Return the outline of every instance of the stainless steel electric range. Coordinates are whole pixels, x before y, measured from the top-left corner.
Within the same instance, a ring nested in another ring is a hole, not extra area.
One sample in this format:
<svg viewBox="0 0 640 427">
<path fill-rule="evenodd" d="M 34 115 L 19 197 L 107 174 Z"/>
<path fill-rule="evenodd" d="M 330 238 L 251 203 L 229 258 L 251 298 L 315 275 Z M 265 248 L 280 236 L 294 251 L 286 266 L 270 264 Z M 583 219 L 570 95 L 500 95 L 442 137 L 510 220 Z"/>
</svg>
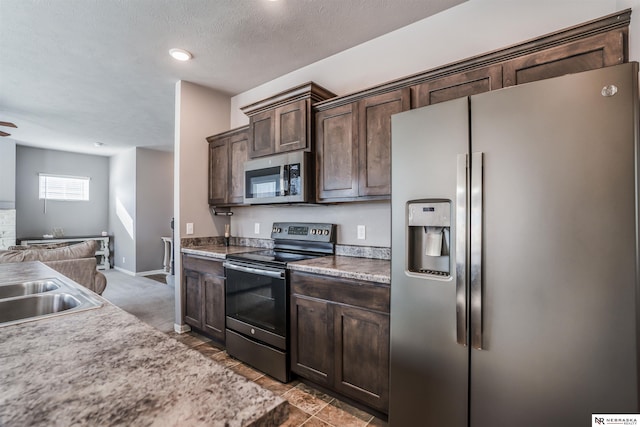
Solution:
<svg viewBox="0 0 640 427">
<path fill-rule="evenodd" d="M 226 346 L 228 354 L 247 363 L 281 381 L 286 383 L 290 380 L 289 357 L 289 289 L 287 269 L 287 263 L 322 256 L 335 254 L 336 225 L 323 223 L 273 223 L 271 237 L 274 242 L 274 249 L 228 255 L 224 265 L 226 273 Z"/>
</svg>

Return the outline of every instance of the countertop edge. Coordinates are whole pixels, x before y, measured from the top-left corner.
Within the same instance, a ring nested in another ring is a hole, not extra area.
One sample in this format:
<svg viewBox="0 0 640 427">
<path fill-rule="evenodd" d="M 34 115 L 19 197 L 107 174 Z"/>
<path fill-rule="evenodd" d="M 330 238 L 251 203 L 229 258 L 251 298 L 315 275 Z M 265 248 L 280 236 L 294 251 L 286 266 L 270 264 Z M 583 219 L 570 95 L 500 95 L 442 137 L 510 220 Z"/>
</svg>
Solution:
<svg viewBox="0 0 640 427">
<path fill-rule="evenodd" d="M 287 265 L 290 270 L 335 277 L 341 278 L 352 279 L 383 284 L 390 285 L 390 276 L 366 273 L 343 270 L 331 268 L 296 264 L 297 263 L 291 263 Z"/>
<path fill-rule="evenodd" d="M 297 262 L 289 262 L 286 267 L 290 270 L 298 271 L 341 278 L 351 279 L 390 285 L 390 275 L 376 274 L 354 271 L 343 269 L 301 264 Z M 244 253 L 259 250 L 261 248 L 238 246 L 227 247 L 214 245 L 215 246 L 206 246 L 186 248 L 181 248 L 181 253 L 205 257 L 220 260 L 225 260 L 228 254 L 235 253 Z M 333 255 L 334 258 L 348 260 L 358 259 L 358 257 L 353 257 L 342 255 Z M 379 262 L 391 262 L 388 260 L 382 260 L 374 258 L 361 258 L 364 259 Z"/>
</svg>

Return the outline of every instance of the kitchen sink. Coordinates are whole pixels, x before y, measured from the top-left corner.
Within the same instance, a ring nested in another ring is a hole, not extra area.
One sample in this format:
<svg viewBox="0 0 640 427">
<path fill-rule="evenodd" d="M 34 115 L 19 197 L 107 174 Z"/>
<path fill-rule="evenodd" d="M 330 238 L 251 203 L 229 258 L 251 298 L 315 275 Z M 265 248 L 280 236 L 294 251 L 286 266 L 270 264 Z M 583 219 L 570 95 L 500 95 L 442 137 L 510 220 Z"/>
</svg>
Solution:
<svg viewBox="0 0 640 427">
<path fill-rule="evenodd" d="M 0 323 L 8 322 L 56 313 L 78 307 L 81 303 L 77 298 L 69 294 L 47 294 L 43 295 L 34 295 L 26 297 L 13 299 L 0 300 Z"/>
<path fill-rule="evenodd" d="M 0 327 L 53 316 L 72 313 L 103 306 L 102 302 L 89 291 L 72 282 L 56 278 L 46 279 L 5 284 L 0 284 Z"/>
<path fill-rule="evenodd" d="M 14 283 L 5 285 L 0 285 L 0 299 L 3 299 L 12 297 L 36 294 L 52 291 L 60 288 L 59 284 L 50 279 L 45 280 L 41 280 L 18 283 Z"/>
</svg>

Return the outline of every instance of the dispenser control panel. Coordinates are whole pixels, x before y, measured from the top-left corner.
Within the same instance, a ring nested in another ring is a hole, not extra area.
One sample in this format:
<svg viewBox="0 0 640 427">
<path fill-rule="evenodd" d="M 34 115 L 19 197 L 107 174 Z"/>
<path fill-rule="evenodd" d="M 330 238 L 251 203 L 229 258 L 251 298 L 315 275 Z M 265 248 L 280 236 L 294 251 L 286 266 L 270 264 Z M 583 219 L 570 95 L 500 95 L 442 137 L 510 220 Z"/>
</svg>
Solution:
<svg viewBox="0 0 640 427">
<path fill-rule="evenodd" d="M 450 259 L 451 209 L 451 202 L 447 201 L 423 199 L 407 202 L 408 249 L 407 262 L 407 268 L 410 272 L 440 277 L 449 277 L 451 272 Z"/>
</svg>

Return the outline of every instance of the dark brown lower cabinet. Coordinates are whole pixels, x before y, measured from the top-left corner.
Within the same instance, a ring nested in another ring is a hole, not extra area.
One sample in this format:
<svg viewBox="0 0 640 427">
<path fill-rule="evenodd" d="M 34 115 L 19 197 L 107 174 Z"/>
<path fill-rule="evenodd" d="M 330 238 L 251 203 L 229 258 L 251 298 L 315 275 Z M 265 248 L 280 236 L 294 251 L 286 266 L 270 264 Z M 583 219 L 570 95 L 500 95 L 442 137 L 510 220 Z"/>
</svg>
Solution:
<svg viewBox="0 0 640 427">
<path fill-rule="evenodd" d="M 389 285 L 337 278 L 291 271 L 291 357 L 292 371 L 300 376 L 381 412 L 388 413 L 389 375 Z"/>
<path fill-rule="evenodd" d="M 210 337 L 221 343 L 225 343 L 225 284 L 224 269 L 221 261 L 190 255 L 183 255 L 183 282 L 185 290 L 185 323 L 203 332 Z"/>
<path fill-rule="evenodd" d="M 359 308 L 335 304 L 334 308 L 335 354 L 335 389 L 341 393 L 386 413 L 388 406 L 389 350 L 389 314 L 376 312 Z"/>
</svg>

